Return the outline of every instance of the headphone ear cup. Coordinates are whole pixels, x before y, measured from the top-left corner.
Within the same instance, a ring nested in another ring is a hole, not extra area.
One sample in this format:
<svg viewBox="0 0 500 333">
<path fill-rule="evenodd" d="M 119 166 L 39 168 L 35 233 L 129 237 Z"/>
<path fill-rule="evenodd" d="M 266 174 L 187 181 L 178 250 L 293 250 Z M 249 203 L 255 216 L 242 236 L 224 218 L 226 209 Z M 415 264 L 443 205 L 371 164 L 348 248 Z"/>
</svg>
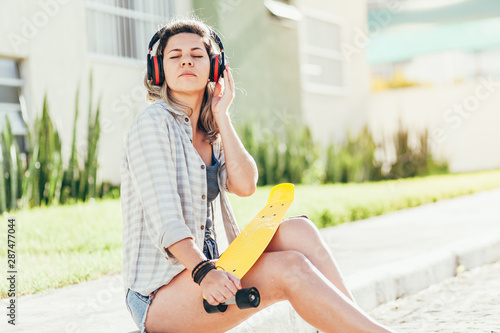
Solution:
<svg viewBox="0 0 500 333">
<path fill-rule="evenodd" d="M 215 73 L 216 65 L 218 66 L 217 62 L 216 64 L 218 54 L 217 56 L 217 54 L 213 56 L 212 56 L 210 60 L 210 68 L 209 81 L 212 82 L 217 82 L 215 79 Z"/>
<path fill-rule="evenodd" d="M 223 73 L 225 65 L 224 62 L 224 56 L 223 52 L 222 54 L 217 53 L 211 58 L 210 65 L 210 73 L 209 78 L 211 82 L 218 82 L 220 77 L 223 77 Z"/>
<path fill-rule="evenodd" d="M 154 78 L 154 69 L 153 60 L 150 53 L 149 55 L 148 53 L 147 58 L 147 72 L 148 78 L 149 80 Z"/>
<path fill-rule="evenodd" d="M 225 59 L 224 52 L 222 51 L 219 57 L 219 77 L 224 77 L 225 63 Z"/>
<path fill-rule="evenodd" d="M 165 80 L 165 75 L 163 65 L 163 57 L 162 55 L 158 55 L 157 57 L 158 61 L 159 75 L 159 86 L 163 85 L 163 84 Z"/>
<path fill-rule="evenodd" d="M 148 55 L 147 67 L 148 73 L 148 79 L 152 79 L 154 85 L 161 86 L 163 83 L 165 79 L 164 71 L 163 66 L 163 59 L 162 55 L 154 56 Z"/>
</svg>

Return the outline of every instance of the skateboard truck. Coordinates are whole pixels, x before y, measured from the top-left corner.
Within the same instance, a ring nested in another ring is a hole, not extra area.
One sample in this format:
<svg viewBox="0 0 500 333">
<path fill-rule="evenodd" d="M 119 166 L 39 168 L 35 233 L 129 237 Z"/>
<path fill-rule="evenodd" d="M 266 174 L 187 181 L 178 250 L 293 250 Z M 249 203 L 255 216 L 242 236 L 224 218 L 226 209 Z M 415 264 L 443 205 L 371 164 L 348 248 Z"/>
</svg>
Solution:
<svg viewBox="0 0 500 333">
<path fill-rule="evenodd" d="M 234 297 L 226 301 L 215 306 L 211 305 L 204 299 L 203 303 L 206 313 L 222 313 L 226 311 L 229 304 L 236 304 L 239 309 L 246 309 L 258 307 L 260 303 L 260 294 L 255 287 L 251 287 L 238 290 Z"/>
</svg>

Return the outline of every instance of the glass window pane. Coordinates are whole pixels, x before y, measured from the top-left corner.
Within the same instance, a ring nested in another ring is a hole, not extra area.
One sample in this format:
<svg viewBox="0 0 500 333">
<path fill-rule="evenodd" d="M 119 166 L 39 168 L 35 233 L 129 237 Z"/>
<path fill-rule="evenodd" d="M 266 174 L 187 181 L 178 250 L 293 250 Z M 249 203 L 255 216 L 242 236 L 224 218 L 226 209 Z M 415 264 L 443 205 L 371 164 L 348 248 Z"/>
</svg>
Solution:
<svg viewBox="0 0 500 333">
<path fill-rule="evenodd" d="M 341 61 L 323 57 L 315 55 L 305 55 L 305 63 L 302 67 L 302 71 L 305 78 L 310 83 L 326 85 L 339 87 L 344 85 L 342 77 L 342 65 Z"/>
<path fill-rule="evenodd" d="M 309 17 L 305 17 L 306 29 L 306 44 L 311 46 L 325 48 L 329 50 L 340 51 L 340 29 L 338 25 L 334 23 L 326 21 L 316 19 Z"/>
<path fill-rule="evenodd" d="M 10 59 L 0 58 L 0 77 L 5 78 L 19 78 L 19 75 L 15 60 Z"/>
<path fill-rule="evenodd" d="M 0 103 L 14 103 L 18 104 L 19 102 L 19 89 L 18 87 L 4 86 L 0 85 Z"/>
<path fill-rule="evenodd" d="M 163 24 L 166 18 L 170 15 L 169 11 L 173 6 L 173 0 L 93 0 L 88 3 L 98 2 L 107 4 L 112 7 L 123 9 L 127 9 L 127 11 L 116 11 L 111 8 L 87 9 L 88 19 L 87 26 L 89 49 L 92 53 L 111 56 L 144 60 L 144 51 L 147 50 L 147 43 L 159 24 Z M 139 13 L 146 13 L 155 16 L 150 18 L 141 15 L 136 15 Z M 150 26 L 154 28 L 145 30 L 144 27 Z"/>
</svg>

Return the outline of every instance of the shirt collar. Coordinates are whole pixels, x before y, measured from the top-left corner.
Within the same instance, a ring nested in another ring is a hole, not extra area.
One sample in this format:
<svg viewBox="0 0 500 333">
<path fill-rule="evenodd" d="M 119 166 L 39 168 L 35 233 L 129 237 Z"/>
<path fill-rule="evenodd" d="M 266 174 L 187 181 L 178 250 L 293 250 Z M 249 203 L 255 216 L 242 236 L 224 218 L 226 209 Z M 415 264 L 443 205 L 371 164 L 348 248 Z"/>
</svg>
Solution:
<svg viewBox="0 0 500 333">
<path fill-rule="evenodd" d="M 164 101 L 163 99 L 159 98 L 160 99 L 156 99 L 155 103 L 161 104 L 163 107 L 172 113 L 176 115 L 184 117 L 187 116 L 184 112 L 176 110 Z"/>
</svg>

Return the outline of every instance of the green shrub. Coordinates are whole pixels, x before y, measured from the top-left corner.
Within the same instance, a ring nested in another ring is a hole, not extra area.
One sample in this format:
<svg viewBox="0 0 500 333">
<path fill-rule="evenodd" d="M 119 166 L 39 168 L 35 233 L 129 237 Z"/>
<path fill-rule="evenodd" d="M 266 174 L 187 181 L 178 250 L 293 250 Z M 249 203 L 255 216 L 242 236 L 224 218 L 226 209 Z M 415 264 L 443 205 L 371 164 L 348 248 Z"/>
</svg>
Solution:
<svg viewBox="0 0 500 333">
<path fill-rule="evenodd" d="M 438 162 L 432 156 L 428 148 L 428 135 L 426 130 L 419 135 L 420 146 L 416 148 L 410 147 L 408 140 L 408 131 L 401 126 L 390 144 L 394 146 L 396 153 L 396 160 L 390 167 L 389 172 L 382 172 L 382 162 L 375 157 L 376 150 L 383 152 L 388 148 L 384 141 L 377 145 L 370 130 L 366 126 L 355 136 L 349 131 L 344 142 L 336 143 L 331 142 L 325 148 L 314 142 L 309 128 L 303 125 L 292 123 L 286 125 L 282 131 L 270 131 L 268 126 L 263 126 L 254 121 L 248 122 L 238 129 L 243 144 L 256 161 L 259 172 L 259 186 L 276 184 L 286 182 L 297 184 L 346 183 L 372 181 L 447 173 L 449 168 L 446 162 Z"/>
<path fill-rule="evenodd" d="M 429 150 L 428 139 L 428 131 L 426 130 L 420 134 L 418 146 L 412 147 L 409 142 L 409 130 L 403 127 L 404 126 L 400 123 L 398 131 L 395 134 L 393 139 L 396 155 L 396 161 L 392 164 L 387 178 L 394 179 L 428 175 L 433 174 L 441 174 L 449 172 L 448 163 L 445 161 L 438 161 L 434 159 Z"/>
<path fill-rule="evenodd" d="M 377 147 L 367 126 L 365 126 L 359 134 L 355 137 L 348 131 L 346 142 L 336 146 L 332 143 L 327 147 L 325 156 L 326 166 L 324 183 L 338 183 L 359 182 L 382 179 L 381 170 L 381 164 L 375 160 L 375 151 Z"/>
<path fill-rule="evenodd" d="M 6 114 L 5 119 L 5 130 L 2 131 L 0 138 L 0 213 L 9 209 L 14 209 L 18 207 L 18 199 L 19 199 L 22 187 L 22 177 L 24 170 L 21 159 L 19 157 L 19 148 L 15 139 L 8 116 Z"/>
<path fill-rule="evenodd" d="M 113 190 L 111 197 L 119 196 L 119 190 L 113 189 L 109 185 L 105 187 L 98 183 L 96 178 L 98 166 L 97 160 L 100 131 L 100 124 L 99 117 L 101 100 L 94 107 L 93 100 L 93 94 L 92 73 L 91 72 L 89 88 L 89 106 L 87 136 L 87 151 L 83 162 L 84 168 L 80 170 L 76 151 L 77 121 L 79 110 L 79 89 L 77 89 L 75 101 L 75 116 L 73 126 L 73 133 L 72 148 L 67 169 L 63 171 L 63 165 L 61 148 L 62 144 L 58 133 L 50 117 L 49 105 L 46 94 L 44 97 L 41 117 L 35 117 L 34 132 L 28 128 L 29 147 L 26 158 L 26 165 L 23 165 L 19 156 L 19 149 L 14 138 L 8 119 L 6 119 L 6 128 L 2 129 L 0 149 L 0 173 L 5 176 L 0 177 L 0 211 L 2 212 L 22 207 L 46 206 L 54 204 L 73 203 L 103 196 L 109 191 Z"/>
</svg>

